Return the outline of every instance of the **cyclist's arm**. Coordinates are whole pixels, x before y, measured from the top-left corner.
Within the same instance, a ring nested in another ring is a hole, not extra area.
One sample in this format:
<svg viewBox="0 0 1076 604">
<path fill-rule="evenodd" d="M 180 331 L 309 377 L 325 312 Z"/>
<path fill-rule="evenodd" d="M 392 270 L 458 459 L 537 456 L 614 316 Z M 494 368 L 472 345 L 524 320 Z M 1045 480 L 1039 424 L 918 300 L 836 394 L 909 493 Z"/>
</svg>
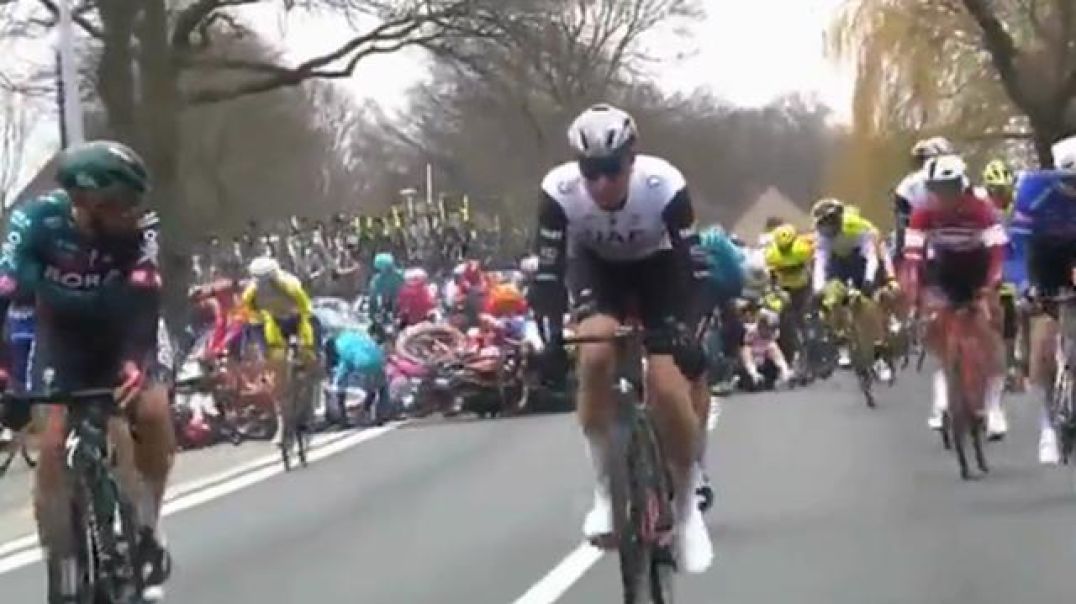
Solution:
<svg viewBox="0 0 1076 604">
<path fill-rule="evenodd" d="M 863 231 L 859 236 L 859 251 L 866 261 L 864 275 L 866 281 L 875 283 L 879 264 L 878 249 L 874 232 L 874 228 L 871 226 Z"/>
<path fill-rule="evenodd" d="M 23 295 L 30 295 L 35 291 L 42 278 L 44 271 L 43 265 L 37 255 L 34 243 L 35 239 L 36 222 L 29 208 L 14 209 L 9 219 L 4 243 L 0 249 L 0 297 L 2 304 L 0 319 L 6 316 L 7 307 L 11 299 Z"/>
<path fill-rule="evenodd" d="M 908 227 L 913 208 L 909 200 L 904 197 L 899 193 L 894 193 L 893 199 L 895 234 L 895 246 L 894 255 L 897 259 L 902 257 L 905 244 L 906 244 L 905 233 Z"/>
<path fill-rule="evenodd" d="M 129 299 L 133 306 L 130 318 L 125 324 L 126 328 L 123 345 L 125 353 L 124 359 L 131 361 L 140 367 L 153 358 L 156 351 L 161 304 L 162 279 L 160 275 L 159 258 L 159 221 L 155 213 L 149 213 L 140 220 L 141 238 L 136 262 L 128 270 Z"/>
<path fill-rule="evenodd" d="M 902 265 L 902 288 L 907 292 L 911 301 L 916 301 L 918 297 L 920 267 L 923 260 L 930 226 L 930 215 L 923 211 L 917 211 L 912 214 L 905 237 L 904 261 Z"/>
<path fill-rule="evenodd" d="M 1002 279 L 1006 247 L 1008 242 L 1008 238 L 1002 225 L 998 219 L 997 212 L 985 212 L 983 217 L 986 227 L 982 233 L 982 243 L 989 249 L 990 259 L 987 285 L 994 286 L 1000 285 Z"/>
<path fill-rule="evenodd" d="M 668 204 L 663 212 L 663 218 L 668 231 L 672 248 L 677 257 L 689 291 L 694 294 L 701 292 L 710 274 L 710 269 L 695 226 L 695 217 L 689 193 L 686 187 L 679 190 Z M 696 310 L 695 295 L 687 308 Z"/>
<path fill-rule="evenodd" d="M 531 305 L 535 310 L 536 314 L 549 320 L 551 329 L 556 329 L 561 325 L 567 306 L 567 291 L 564 284 L 567 260 L 567 239 L 568 219 L 561 205 L 547 194 L 543 194 L 543 198 L 539 212 L 536 242 L 536 253 L 539 259 L 539 265 L 531 291 Z"/>
<path fill-rule="evenodd" d="M 249 317 L 253 319 L 261 315 L 256 303 L 256 297 L 257 289 L 256 284 L 250 283 L 243 292 L 240 299 L 240 306 L 243 312 Z"/>
<path fill-rule="evenodd" d="M 812 274 L 812 289 L 816 294 L 822 292 L 826 279 L 826 270 L 830 257 L 830 243 L 827 237 L 818 236 L 816 240 L 814 255 L 814 264 Z"/>
</svg>

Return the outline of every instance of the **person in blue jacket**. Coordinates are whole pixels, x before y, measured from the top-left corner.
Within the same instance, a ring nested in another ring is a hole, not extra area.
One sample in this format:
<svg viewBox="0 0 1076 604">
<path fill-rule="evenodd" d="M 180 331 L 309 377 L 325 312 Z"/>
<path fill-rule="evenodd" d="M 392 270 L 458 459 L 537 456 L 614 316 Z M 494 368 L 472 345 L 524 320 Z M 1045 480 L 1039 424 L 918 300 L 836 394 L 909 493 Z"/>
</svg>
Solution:
<svg viewBox="0 0 1076 604">
<path fill-rule="evenodd" d="M 705 346 L 710 363 L 710 382 L 714 390 L 720 393 L 726 393 L 732 390 L 737 355 L 746 333 L 734 302 L 743 294 L 746 278 L 744 266 L 745 253 L 723 229 L 714 225 L 700 234 L 700 246 L 709 267 L 709 280 L 706 291 L 702 297 L 706 306 L 705 314 L 709 315 L 715 312 L 720 319 L 720 330 L 712 330 L 706 335 Z"/>
<path fill-rule="evenodd" d="M 1072 291 L 1076 266 L 1076 135 L 1060 141 L 1052 147 L 1055 169 L 1029 172 L 1021 177 L 1017 187 L 1015 205 L 1010 231 L 1015 246 L 1027 259 L 1027 280 L 1033 295 L 1041 294 L 1047 298 L 1067 290 Z M 1053 372 L 1044 372 L 1041 378 L 1046 400 L 1040 422 L 1039 458 L 1041 463 L 1050 465 L 1058 463 L 1060 458 L 1057 446 L 1057 436 L 1051 422 L 1048 396 L 1053 382 Z M 1053 359 L 1046 348 L 1032 353 L 1039 358 Z M 1043 342 L 1044 347 L 1056 346 L 1056 341 Z"/>
<path fill-rule="evenodd" d="M 367 332 L 356 328 L 345 328 L 328 342 L 326 354 L 331 374 L 331 391 L 336 394 L 336 420 L 343 427 L 349 427 L 346 410 L 346 398 L 348 386 L 354 384 L 361 386 L 366 392 L 366 399 L 364 403 L 372 412 L 375 422 L 381 424 L 386 418 L 382 416 L 388 401 L 387 381 L 385 372 L 386 358 L 384 351 Z"/>
</svg>

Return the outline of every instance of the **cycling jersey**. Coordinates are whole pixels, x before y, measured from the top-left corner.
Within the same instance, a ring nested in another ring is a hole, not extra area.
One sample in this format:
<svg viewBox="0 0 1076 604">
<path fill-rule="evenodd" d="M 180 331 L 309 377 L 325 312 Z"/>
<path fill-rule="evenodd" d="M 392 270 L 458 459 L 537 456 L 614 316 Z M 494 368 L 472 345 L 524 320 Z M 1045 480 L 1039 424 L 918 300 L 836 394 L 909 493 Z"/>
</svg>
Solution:
<svg viewBox="0 0 1076 604">
<path fill-rule="evenodd" d="M 813 257 L 813 248 L 811 244 L 806 238 L 798 236 L 788 250 L 782 251 L 775 243 L 771 243 L 765 250 L 765 260 L 767 268 L 773 274 L 778 285 L 783 288 L 797 290 L 806 287 L 810 282 L 810 268 Z"/>
<path fill-rule="evenodd" d="M 368 289 L 369 293 L 369 314 L 376 320 L 380 319 L 379 315 L 394 313 L 399 294 L 404 282 L 403 272 L 397 268 L 393 267 L 381 272 L 377 272 L 371 277 Z"/>
<path fill-rule="evenodd" d="M 852 260 L 858 255 L 864 265 L 861 278 L 867 281 L 874 281 L 879 264 L 876 241 L 879 233 L 872 223 L 865 219 L 856 211 L 844 211 L 841 231 L 835 237 L 828 237 L 816 230 L 813 274 L 813 288 L 815 292 L 821 292 L 827 278 L 837 278 L 830 269 L 831 260 L 836 259 L 847 261 Z M 838 277 L 844 278 L 843 274 Z"/>
<path fill-rule="evenodd" d="M 263 281 L 254 281 L 248 285 L 242 296 L 242 302 L 245 309 L 253 314 L 267 314 L 276 318 L 285 318 L 301 315 L 310 316 L 312 312 L 312 305 L 310 299 L 298 278 L 282 270 L 280 275 L 275 279 L 270 279 Z"/>
<path fill-rule="evenodd" d="M 311 301 L 299 279 L 289 273 L 282 271 L 278 277 L 262 281 L 253 281 L 242 294 L 242 305 L 255 322 L 263 325 L 264 344 L 270 348 L 280 348 L 286 345 L 288 335 L 296 335 L 304 348 L 311 348 L 314 344 L 314 331 L 312 322 L 313 310 Z"/>
<path fill-rule="evenodd" d="M 1076 263 L 1076 179 L 1060 171 L 1039 171 L 1025 174 L 1019 180 L 1015 197 L 1015 207 L 1010 228 L 1017 254 L 1026 255 L 1029 281 L 1043 289 L 1051 291 L 1072 284 L 1071 271 Z"/>
<path fill-rule="evenodd" d="M 997 219 L 997 212 L 989 202 L 968 192 L 961 201 L 951 207 L 945 207 L 935 199 L 913 211 L 906 238 L 905 258 L 909 261 L 905 281 L 909 294 L 914 297 L 918 290 L 918 269 L 925 256 L 925 249 L 928 243 L 934 251 L 938 283 L 951 302 L 957 303 L 971 301 L 979 289 L 1000 282 L 1004 249 L 1007 239 L 1003 228 Z"/>
<path fill-rule="evenodd" d="M 37 310 L 38 351 L 36 365 L 56 369 L 57 387 L 76 388 L 113 385 L 122 361 L 133 361 L 142 367 L 155 362 L 161 285 L 158 263 L 158 219 L 155 213 L 147 213 L 138 221 L 138 229 L 129 235 L 91 239 L 76 229 L 72 200 L 65 191 L 56 191 L 31 201 L 12 211 L 0 261 L 0 308 L 4 313 L 11 300 L 33 300 Z"/>
<path fill-rule="evenodd" d="M 895 189 L 895 194 L 907 204 L 907 208 L 901 208 L 910 215 L 911 211 L 924 205 L 929 199 L 929 193 L 926 182 L 926 174 L 922 169 L 918 169 L 905 176 L 900 182 Z"/>
<path fill-rule="evenodd" d="M 539 216 L 538 251 L 540 262 L 534 285 L 533 303 L 540 314 L 552 317 L 564 312 L 564 280 L 569 260 L 580 269 L 572 280 L 577 300 L 596 292 L 601 300 L 617 306 L 615 314 L 622 314 L 626 288 L 641 298 L 640 305 L 655 313 L 683 315 L 694 309 L 689 298 L 696 290 L 690 286 L 693 280 L 704 281 L 708 276 L 705 260 L 697 248 L 698 237 L 694 228 L 694 216 L 684 177 L 670 163 L 656 157 L 637 155 L 632 165 L 627 197 L 621 209 L 606 211 L 597 205 L 586 190 L 585 181 L 576 162 L 567 163 L 553 169 L 542 181 L 543 201 Z M 659 317 L 643 317 L 644 325 Z"/>
</svg>

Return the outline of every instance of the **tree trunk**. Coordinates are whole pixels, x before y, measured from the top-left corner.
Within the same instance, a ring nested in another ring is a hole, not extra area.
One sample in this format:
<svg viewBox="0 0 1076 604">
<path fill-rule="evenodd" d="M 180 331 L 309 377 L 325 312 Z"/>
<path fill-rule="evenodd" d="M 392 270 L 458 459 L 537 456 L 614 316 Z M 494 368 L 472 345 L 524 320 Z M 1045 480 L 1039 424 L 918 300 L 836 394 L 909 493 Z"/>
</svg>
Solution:
<svg viewBox="0 0 1076 604">
<path fill-rule="evenodd" d="M 103 27 L 103 47 L 97 70 L 97 88 L 108 117 L 108 127 L 111 137 L 138 148 L 136 116 L 135 84 L 132 69 L 133 65 L 132 46 L 132 28 L 138 11 L 130 0 L 99 0 L 99 10 Z"/>
<path fill-rule="evenodd" d="M 188 242 L 181 238 L 199 217 L 185 216 L 182 211 L 184 198 L 183 185 L 178 178 L 179 171 L 180 133 L 179 122 L 182 103 L 179 93 L 178 73 L 169 43 L 167 13 L 164 0 L 144 0 L 144 14 L 137 31 L 140 52 L 138 59 L 141 78 L 141 93 L 139 117 L 143 142 L 143 149 L 152 171 L 154 187 L 151 203 L 160 215 L 162 234 L 162 268 L 165 274 L 166 290 L 166 307 L 175 313 L 182 307 L 189 269 L 187 260 Z"/>
</svg>

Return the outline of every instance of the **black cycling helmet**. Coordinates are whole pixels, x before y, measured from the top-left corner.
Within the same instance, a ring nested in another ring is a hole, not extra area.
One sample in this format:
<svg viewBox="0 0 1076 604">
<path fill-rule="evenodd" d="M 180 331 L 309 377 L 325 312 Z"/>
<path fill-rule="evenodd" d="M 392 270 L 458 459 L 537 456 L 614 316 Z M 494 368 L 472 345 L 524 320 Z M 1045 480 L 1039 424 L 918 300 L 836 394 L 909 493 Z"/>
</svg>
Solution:
<svg viewBox="0 0 1076 604">
<path fill-rule="evenodd" d="M 127 146 L 117 142 L 101 140 L 76 144 L 63 151 L 60 157 L 56 177 L 59 184 L 67 190 L 76 190 L 106 192 L 122 192 L 135 193 L 129 197 L 137 203 L 150 188 L 150 178 L 147 167 L 141 157 Z"/>
</svg>

